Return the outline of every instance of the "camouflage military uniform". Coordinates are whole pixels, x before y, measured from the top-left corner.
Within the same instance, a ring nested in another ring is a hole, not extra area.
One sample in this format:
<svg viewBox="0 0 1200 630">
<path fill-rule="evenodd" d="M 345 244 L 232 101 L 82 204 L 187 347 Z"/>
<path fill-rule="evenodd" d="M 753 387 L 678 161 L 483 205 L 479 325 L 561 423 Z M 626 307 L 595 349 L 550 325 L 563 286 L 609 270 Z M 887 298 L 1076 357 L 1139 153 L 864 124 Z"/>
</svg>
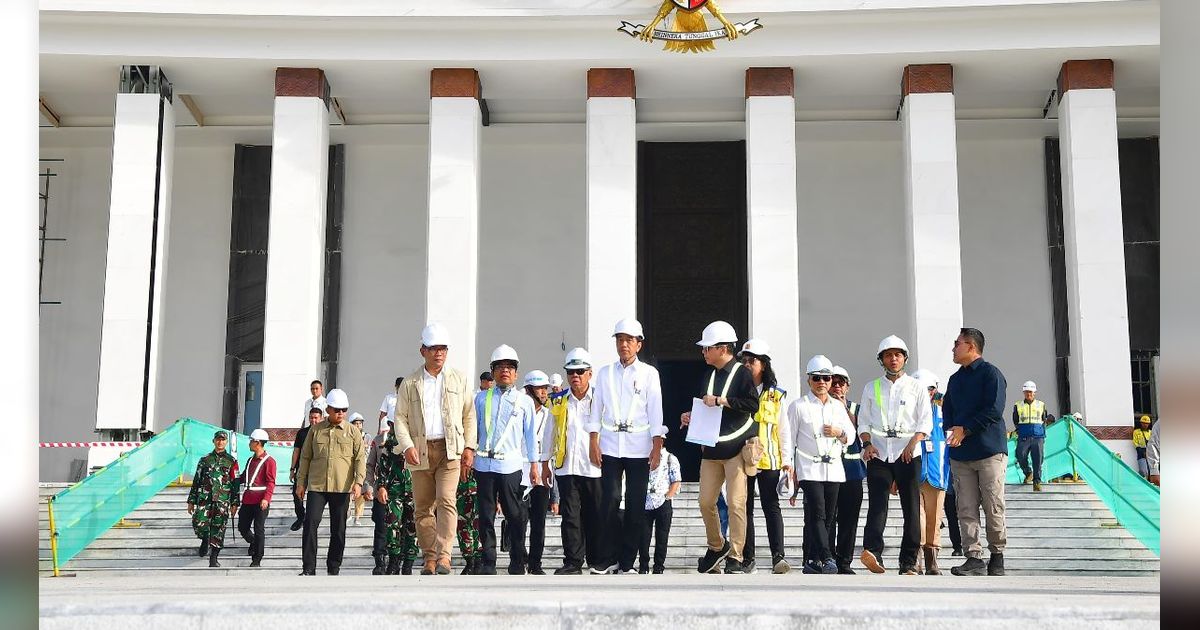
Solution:
<svg viewBox="0 0 1200 630">
<path fill-rule="evenodd" d="M 383 447 L 380 451 L 376 471 L 376 487 L 386 488 L 388 496 L 387 509 L 384 515 L 384 522 L 387 552 L 390 558 L 401 558 L 405 560 L 414 560 L 419 556 L 416 536 L 415 513 L 411 472 L 405 466 L 404 455 L 392 452 L 397 443 L 395 432 L 389 432 Z"/>
<path fill-rule="evenodd" d="M 479 526 L 477 492 L 477 481 L 473 470 L 468 469 L 467 480 L 459 482 L 456 493 L 457 503 L 457 532 L 460 551 L 465 561 L 476 561 L 481 558 L 481 546 L 479 536 Z"/>
<path fill-rule="evenodd" d="M 231 512 L 236 510 L 240 505 L 239 495 L 235 487 L 235 480 L 238 474 L 238 463 L 228 452 L 218 452 L 214 450 L 200 459 L 192 481 L 192 485 L 187 502 L 195 506 L 192 521 L 194 532 L 199 539 L 206 540 L 213 549 L 222 549 L 226 525 Z"/>
</svg>

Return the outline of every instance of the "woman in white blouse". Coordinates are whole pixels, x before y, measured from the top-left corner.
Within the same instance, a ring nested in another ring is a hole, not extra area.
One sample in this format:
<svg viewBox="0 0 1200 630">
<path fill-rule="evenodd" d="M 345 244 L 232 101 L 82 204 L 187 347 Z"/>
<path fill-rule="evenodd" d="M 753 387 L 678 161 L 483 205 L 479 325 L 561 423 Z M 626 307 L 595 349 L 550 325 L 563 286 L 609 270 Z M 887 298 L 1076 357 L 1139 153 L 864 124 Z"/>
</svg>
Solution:
<svg viewBox="0 0 1200 630">
<path fill-rule="evenodd" d="M 834 560 L 828 533 L 836 504 L 839 486 L 846 480 L 841 458 L 845 447 L 855 430 L 847 414 L 845 405 L 829 394 L 833 364 L 825 355 L 818 355 L 809 360 L 807 368 L 809 393 L 793 402 L 788 408 L 786 428 L 781 432 L 782 470 L 790 474 L 804 494 L 804 546 L 806 559 L 802 571 L 807 574 L 836 574 L 838 569 Z"/>
</svg>

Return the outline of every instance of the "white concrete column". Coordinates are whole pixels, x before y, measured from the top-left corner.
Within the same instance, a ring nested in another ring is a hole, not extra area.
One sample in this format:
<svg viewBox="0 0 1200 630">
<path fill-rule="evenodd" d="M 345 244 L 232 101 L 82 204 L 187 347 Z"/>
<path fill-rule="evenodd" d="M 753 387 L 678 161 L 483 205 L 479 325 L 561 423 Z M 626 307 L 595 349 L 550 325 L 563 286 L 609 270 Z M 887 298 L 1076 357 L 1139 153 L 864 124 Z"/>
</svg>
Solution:
<svg viewBox="0 0 1200 630">
<path fill-rule="evenodd" d="M 160 362 L 161 317 L 169 228 L 174 130 L 171 84 L 156 66 L 124 66 L 115 111 L 110 196 L 110 209 L 96 414 L 96 429 L 156 429 L 170 422 L 156 417 L 156 399 Z"/>
<path fill-rule="evenodd" d="M 310 382 L 321 374 L 322 321 L 329 144 L 329 85 L 322 70 L 313 68 L 277 68 L 273 123 L 269 229 L 264 338 L 261 426 L 265 428 L 296 428 L 301 422 Z"/>
<path fill-rule="evenodd" d="M 1127 425 L 1133 417 L 1129 338 L 1115 98 L 1112 60 L 1093 60 L 1064 62 L 1059 78 L 1059 118 L 1067 294 L 1070 337 L 1069 370 L 1072 408 L 1082 412 L 1090 425 Z"/>
<path fill-rule="evenodd" d="M 632 68 L 591 68 L 587 74 L 586 130 L 587 172 L 586 262 L 585 269 L 586 294 L 585 323 L 586 346 L 599 366 L 614 361 L 617 357 L 612 335 L 613 327 L 620 319 L 637 316 L 637 150 L 635 92 L 636 80 Z"/>
<path fill-rule="evenodd" d="M 911 329 L 907 341 L 910 351 L 910 372 L 919 367 L 931 370 L 938 375 L 942 389 L 957 367 L 952 360 L 952 345 L 963 324 L 962 288 L 955 108 L 952 67 L 947 64 L 907 65 L 902 80 L 902 111 L 904 166 L 904 189 Z"/>
<path fill-rule="evenodd" d="M 794 76 L 791 68 L 748 68 L 746 75 L 746 157 L 747 179 L 749 331 L 738 331 L 745 338 L 762 338 L 770 344 L 772 364 L 780 385 L 790 392 L 802 392 L 799 328 L 799 297 Z"/>
<path fill-rule="evenodd" d="M 429 129 L 429 165 L 426 308 L 426 323 L 442 323 L 450 333 L 451 341 L 448 364 L 463 371 L 473 383 L 476 375 L 478 307 L 477 303 L 479 251 L 478 229 L 480 202 L 481 170 L 480 154 L 482 119 L 480 106 L 481 86 L 477 70 L 468 68 L 432 69 Z M 419 330 L 409 332 L 405 339 L 415 343 L 419 336 Z"/>
</svg>

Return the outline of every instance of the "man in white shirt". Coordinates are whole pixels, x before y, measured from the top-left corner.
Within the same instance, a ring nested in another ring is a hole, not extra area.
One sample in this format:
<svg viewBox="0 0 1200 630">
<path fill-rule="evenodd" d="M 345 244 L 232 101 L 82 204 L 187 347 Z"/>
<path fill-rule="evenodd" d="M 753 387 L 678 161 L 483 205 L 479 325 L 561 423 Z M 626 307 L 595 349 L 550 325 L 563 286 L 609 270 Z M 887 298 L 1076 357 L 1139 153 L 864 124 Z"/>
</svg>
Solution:
<svg viewBox="0 0 1200 630">
<path fill-rule="evenodd" d="M 308 413 L 314 407 L 319 408 L 324 412 L 326 405 L 326 400 L 323 394 L 323 383 L 319 380 L 313 380 L 310 384 L 310 391 L 311 397 L 305 401 L 305 406 L 302 418 L 302 427 L 308 422 Z"/>
<path fill-rule="evenodd" d="M 643 327 L 636 319 L 624 319 L 616 323 L 613 335 L 619 360 L 600 368 L 596 376 L 596 400 L 586 427 L 590 435 L 589 458 L 594 465 L 601 467 L 602 491 L 601 510 L 598 521 L 602 530 L 599 557 L 590 567 L 592 574 L 635 573 L 634 565 L 644 530 L 645 510 L 639 508 L 644 505 L 650 469 L 658 467 L 663 440 L 661 430 L 663 425 L 661 384 L 658 371 L 637 358 L 644 342 Z M 603 526 L 614 521 L 620 505 L 622 481 L 625 481 L 624 503 L 634 509 L 625 509 L 620 528 Z"/>
<path fill-rule="evenodd" d="M 595 392 L 590 383 L 592 376 L 592 357 L 584 348 L 574 348 L 567 354 L 564 367 L 567 373 L 569 388 L 550 397 L 550 410 L 552 418 L 548 428 L 549 466 L 553 471 L 560 496 L 561 533 L 564 561 L 563 566 L 555 570 L 555 575 L 580 575 L 585 559 L 590 566 L 597 566 L 600 534 L 601 468 L 590 461 L 590 435 L 587 429 L 594 407 Z"/>
<path fill-rule="evenodd" d="M 394 421 L 397 396 L 397 392 L 405 379 L 402 377 L 397 377 L 394 383 L 394 387 L 393 391 L 388 393 L 383 400 L 379 409 L 379 413 L 378 422 L 381 433 L 387 426 L 387 422 Z"/>
<path fill-rule="evenodd" d="M 529 488 L 528 498 L 529 532 L 528 573 L 534 575 L 546 575 L 541 565 L 545 539 L 545 528 L 547 513 L 550 504 L 552 477 L 549 473 L 549 455 L 551 431 L 553 424 L 547 404 L 550 386 L 549 379 L 545 373 L 539 370 L 533 370 L 526 375 L 523 381 L 525 393 L 534 401 L 536 453 L 541 472 L 541 483 L 535 484 L 528 477 L 527 470 L 522 484 Z"/>
<path fill-rule="evenodd" d="M 860 435 L 863 445 L 863 459 L 867 464 L 867 484 L 869 503 L 863 543 L 864 549 L 860 559 L 872 573 L 881 573 L 885 571 L 882 561 L 883 535 L 886 526 L 890 489 L 893 483 L 897 484 L 903 521 L 899 566 L 900 575 L 916 575 L 917 554 L 921 543 L 920 516 L 921 444 L 932 430 L 932 413 L 929 395 L 918 381 L 904 372 L 909 350 L 903 340 L 894 335 L 883 339 L 878 347 L 877 357 L 886 375 L 868 382 L 863 391 L 858 419 Z"/>
</svg>

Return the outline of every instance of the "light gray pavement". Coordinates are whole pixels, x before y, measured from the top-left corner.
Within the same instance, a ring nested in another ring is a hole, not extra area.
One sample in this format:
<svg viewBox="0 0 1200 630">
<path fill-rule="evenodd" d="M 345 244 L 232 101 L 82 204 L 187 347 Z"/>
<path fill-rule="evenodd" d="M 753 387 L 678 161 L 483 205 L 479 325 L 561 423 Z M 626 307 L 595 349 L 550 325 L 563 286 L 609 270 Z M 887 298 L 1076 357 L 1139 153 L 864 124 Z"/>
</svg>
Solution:
<svg viewBox="0 0 1200 630">
<path fill-rule="evenodd" d="M 453 628 L 457 630 L 519 628 L 698 630 L 704 628 L 743 630 L 774 628 L 871 629 L 905 628 L 971 630 L 990 628 L 1159 628 L 1159 579 L 1065 576 L 985 578 L 873 576 L 807 576 L 802 574 L 727 576 L 689 574 L 622 576 L 324 576 L 309 577 L 270 575 L 203 576 L 193 572 L 147 572 L 126 577 L 91 576 L 40 579 L 40 627 L 46 629 L 113 629 L 154 628 L 173 630 L 248 628 Z"/>
</svg>

